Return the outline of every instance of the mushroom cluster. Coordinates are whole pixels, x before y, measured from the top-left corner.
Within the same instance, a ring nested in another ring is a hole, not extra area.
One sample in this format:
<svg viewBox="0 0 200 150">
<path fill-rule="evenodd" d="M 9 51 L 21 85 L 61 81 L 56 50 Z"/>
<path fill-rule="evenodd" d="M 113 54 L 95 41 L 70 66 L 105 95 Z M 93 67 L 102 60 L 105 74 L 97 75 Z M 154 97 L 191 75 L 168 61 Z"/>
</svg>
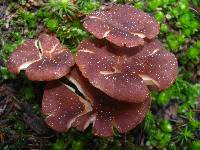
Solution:
<svg viewBox="0 0 200 150">
<path fill-rule="evenodd" d="M 178 65 L 175 56 L 165 50 L 161 42 L 156 37 L 159 32 L 159 25 L 154 18 L 140 10 L 134 8 L 128 5 L 116 5 L 94 12 L 85 19 L 83 27 L 95 36 L 80 43 L 78 47 L 78 53 L 74 56 L 61 44 L 55 35 L 41 34 L 37 40 L 29 40 L 17 48 L 17 50 L 11 54 L 7 64 L 8 69 L 14 73 L 18 73 L 23 69 L 29 79 L 35 81 L 48 81 L 45 88 L 42 103 L 42 113 L 46 116 L 45 121 L 52 129 L 61 132 L 66 132 L 71 126 L 83 132 L 91 123 L 93 125 L 92 129 L 94 135 L 106 137 L 114 134 L 114 128 L 121 133 L 125 133 L 136 127 L 144 118 L 150 106 L 150 90 L 163 90 L 169 87 L 176 79 L 178 72 Z M 59 80 L 62 77 L 68 81 Z"/>
</svg>

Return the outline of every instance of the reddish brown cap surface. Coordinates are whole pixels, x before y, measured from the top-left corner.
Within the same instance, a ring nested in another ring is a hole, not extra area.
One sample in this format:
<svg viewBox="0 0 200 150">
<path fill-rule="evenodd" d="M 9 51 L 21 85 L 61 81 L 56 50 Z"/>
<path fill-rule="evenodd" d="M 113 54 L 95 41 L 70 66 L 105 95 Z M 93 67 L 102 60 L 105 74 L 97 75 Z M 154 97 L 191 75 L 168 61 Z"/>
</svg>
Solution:
<svg viewBox="0 0 200 150">
<path fill-rule="evenodd" d="M 148 78 L 153 81 L 153 83 L 160 89 L 158 90 L 163 90 L 167 88 L 171 85 L 172 85 L 176 78 L 178 74 L 178 63 L 176 58 L 175 55 L 165 50 L 162 44 L 159 40 L 155 40 L 151 42 L 144 46 L 142 50 L 132 57 L 128 58 L 127 62 L 123 64 L 124 68 L 135 71 L 135 66 L 132 64 L 134 64 L 136 59 L 139 59 L 143 61 L 142 70 L 139 74 L 140 77 L 143 77 L 143 79 Z"/>
<path fill-rule="evenodd" d="M 106 46 L 102 47 L 98 45 L 95 45 L 95 42 L 91 40 L 86 40 L 79 45 L 78 50 L 79 50 L 76 56 L 76 62 L 80 70 L 83 74 L 90 82 L 92 85 L 101 90 L 110 96 L 117 99 L 122 101 L 135 102 L 141 102 L 145 100 L 148 96 L 149 91 L 143 82 L 143 81 L 139 76 L 134 74 L 130 72 L 123 72 L 121 69 L 121 61 L 122 63 L 121 57 L 118 57 L 110 52 L 109 51 Z"/>
<path fill-rule="evenodd" d="M 157 82 L 157 85 L 160 90 L 163 90 L 171 86 L 175 80 L 178 74 L 178 65 L 176 57 L 172 53 L 165 51 L 159 51 L 153 55 L 149 57 L 145 63 L 145 70 L 144 74 L 148 75 L 151 78 Z"/>
<path fill-rule="evenodd" d="M 70 67 L 73 66 L 74 62 L 72 55 L 66 49 L 61 52 L 57 54 L 55 54 L 50 57 L 42 57 L 44 58 L 32 64 L 27 68 L 25 73 L 30 80 L 41 81 L 45 81 L 58 79 L 69 73 L 71 69 Z"/>
<path fill-rule="evenodd" d="M 26 70 L 26 72 L 25 72 L 27 76 L 30 80 L 41 81 L 45 81 L 54 80 L 66 75 L 70 71 L 70 67 L 74 65 L 74 62 L 72 54 L 68 51 L 68 49 L 63 47 L 55 36 L 47 34 L 41 34 L 38 39 L 39 40 L 29 40 L 24 43 L 21 45 L 11 54 L 7 64 L 8 69 L 12 72 L 15 73 L 19 73 L 21 69 L 22 70 Z"/>
<path fill-rule="evenodd" d="M 29 65 L 41 59 L 41 55 L 37 47 L 36 46 L 37 40 L 30 39 L 32 40 L 28 40 L 21 45 L 17 47 L 17 49 L 12 53 L 11 54 L 8 60 L 7 65 L 8 70 L 13 73 L 17 74 L 22 70 L 26 69 Z"/>
<path fill-rule="evenodd" d="M 148 84 L 154 84 L 159 87 L 160 90 L 164 89 L 170 86 L 175 80 L 177 76 L 177 67 L 178 69 L 177 61 L 174 55 L 164 50 L 161 43 L 157 39 L 151 42 L 142 47 L 140 51 L 134 55 L 130 57 L 123 56 L 119 56 L 111 52 L 107 46 L 98 45 L 95 40 L 85 40 L 79 45 L 75 60 L 78 66 L 84 77 L 88 79 L 92 85 L 104 92 L 108 95 L 112 97 L 121 101 L 134 102 L 141 102 L 146 100 L 148 96 L 149 91 L 147 87 Z"/>
<path fill-rule="evenodd" d="M 43 53 L 47 55 L 53 53 L 57 53 L 58 51 L 58 53 L 63 49 L 63 45 L 60 44 L 60 42 L 56 36 L 51 36 L 48 34 L 40 34 L 39 38 L 38 36 L 39 43 L 38 43 L 42 52 Z"/>
<path fill-rule="evenodd" d="M 136 127 L 144 118 L 150 106 L 150 100 L 148 97 L 143 103 L 132 103 L 120 102 L 113 99 L 92 86 L 81 74 L 76 68 L 71 71 L 73 72 L 67 77 L 77 86 L 80 91 L 84 93 L 83 95 L 87 98 L 88 102 L 87 102 L 82 99 L 80 101 L 80 97 L 71 91 L 69 89 L 67 86 L 57 81 L 51 82 L 46 87 L 43 99 L 43 113 L 47 115 L 46 122 L 49 126 L 55 130 L 60 131 L 66 131 L 71 125 L 81 131 L 85 130 L 91 122 L 93 125 L 93 134 L 104 137 L 113 135 L 113 128 L 115 128 L 121 133 L 125 133 Z M 91 105 L 92 109 L 87 108 Z M 90 105 L 88 105 L 89 101 Z"/>
<path fill-rule="evenodd" d="M 89 16 L 86 19 L 84 23 L 84 27 L 91 33 L 96 37 L 100 39 L 105 38 L 112 43 L 119 46 L 133 47 L 144 44 L 144 38 L 151 39 L 155 38 L 156 36 L 159 32 L 159 25 L 155 20 L 154 18 L 140 10 L 136 9 L 129 5 L 114 5 L 114 6 L 97 11 L 93 13 Z"/>
<path fill-rule="evenodd" d="M 74 119 L 82 114 L 87 113 L 85 112 L 90 111 L 89 106 L 82 98 L 78 96 L 72 91 L 71 92 L 71 88 L 64 84 L 58 81 L 50 81 L 46 86 L 43 97 L 42 104 L 42 112 L 47 116 L 45 120 L 46 123 L 53 129 L 60 132 L 64 132 L 68 130 L 71 126 L 71 124 L 74 120 Z"/>
<path fill-rule="evenodd" d="M 113 128 L 115 128 L 121 133 L 125 133 L 134 128 L 143 120 L 150 106 L 150 100 L 148 97 L 144 102 L 140 103 L 134 103 L 120 102 L 113 99 L 102 92 L 95 88 L 82 76 L 80 71 L 76 68 L 72 70 L 71 77 L 77 82 L 73 82 L 84 90 L 84 93 L 91 93 L 87 97 L 90 99 L 93 110 L 92 111 L 77 118 L 73 124 L 74 127 L 81 131 L 84 131 L 88 126 L 91 122 L 93 125 L 93 133 L 98 136 L 112 136 L 113 134 Z"/>
<path fill-rule="evenodd" d="M 93 133 L 98 136 L 112 136 L 113 134 L 113 128 L 115 128 L 121 133 L 125 133 L 136 127 L 143 120 L 146 115 L 147 111 L 149 110 L 150 104 L 150 99 L 145 99 L 147 100 L 141 103 L 132 103 L 120 102 L 113 99 L 100 92 L 100 93 L 97 92 L 94 99 L 93 110 L 93 111 L 77 118 L 73 124 L 74 127 L 81 131 L 84 131 L 89 124 L 89 123 L 93 123 Z"/>
</svg>

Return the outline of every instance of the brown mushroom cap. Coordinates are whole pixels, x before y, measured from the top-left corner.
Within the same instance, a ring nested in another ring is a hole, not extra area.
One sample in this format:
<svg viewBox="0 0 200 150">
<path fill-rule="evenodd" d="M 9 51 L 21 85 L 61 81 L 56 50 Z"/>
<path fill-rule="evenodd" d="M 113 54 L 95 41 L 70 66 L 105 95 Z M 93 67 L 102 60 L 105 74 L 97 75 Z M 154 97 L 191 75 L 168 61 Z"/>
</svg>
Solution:
<svg viewBox="0 0 200 150">
<path fill-rule="evenodd" d="M 90 40 L 86 40 L 80 44 L 78 48 L 78 52 L 76 56 L 76 63 L 78 66 L 84 77 L 85 77 L 89 80 L 92 85 L 101 90 L 110 96 L 114 98 L 122 101 L 135 102 L 141 102 L 147 99 L 149 92 L 149 91 L 143 82 L 143 81 L 139 76 L 134 74 L 131 72 L 123 72 L 121 69 L 121 63 L 125 60 L 121 59 L 120 61 L 121 57 L 118 57 L 110 52 L 108 50 L 106 46 L 96 45 L 94 41 Z"/>
<path fill-rule="evenodd" d="M 113 99 L 100 92 L 99 94 L 97 91 L 97 94 L 94 99 L 93 110 L 93 111 L 77 118 L 73 124 L 74 127 L 81 131 L 84 131 L 89 124 L 89 123 L 93 123 L 93 133 L 98 136 L 112 136 L 113 134 L 113 128 L 115 128 L 121 133 L 125 133 L 136 127 L 143 120 L 146 115 L 147 111 L 149 110 L 150 104 L 150 99 L 145 99 L 147 100 L 141 103 L 132 103 L 120 102 Z"/>
<path fill-rule="evenodd" d="M 29 65 L 41 59 L 41 55 L 37 47 L 36 46 L 37 40 L 31 39 L 32 40 L 28 40 L 21 45 L 17 47 L 17 49 L 12 53 L 11 54 L 8 60 L 7 65 L 8 70 L 13 73 L 17 74 L 22 70 L 26 69 Z"/>
<path fill-rule="evenodd" d="M 25 72 L 27 76 L 30 80 L 39 81 L 45 81 L 54 80 L 62 77 L 66 75 L 70 71 L 70 67 L 74 65 L 74 62 L 72 54 L 68 51 L 68 49 L 63 47 L 55 36 L 47 34 L 41 34 L 38 39 L 39 40 L 29 40 L 25 42 L 25 43 L 21 45 L 11 54 L 7 64 L 8 69 L 12 72 L 15 73 L 19 73 L 21 69 L 22 70 L 26 70 Z"/>
<path fill-rule="evenodd" d="M 177 76 L 177 72 L 178 68 L 177 61 L 174 55 L 164 50 L 161 43 L 157 40 L 153 40 L 152 42 L 148 43 L 142 47 L 140 51 L 134 55 L 130 57 L 123 56 L 119 56 L 111 52 L 110 51 L 108 46 L 104 45 L 105 46 L 100 45 L 94 40 L 85 40 L 79 45 L 75 60 L 78 66 L 84 77 L 88 79 L 92 85 L 104 92 L 115 99 L 122 101 L 133 102 L 142 102 L 146 100 L 148 96 L 149 91 L 147 87 L 148 84 L 155 84 L 161 90 L 166 88 L 170 86 L 175 80 Z"/>
<path fill-rule="evenodd" d="M 38 37 L 40 49 L 41 49 L 42 53 L 45 53 L 47 55 L 53 53 L 58 53 L 63 49 L 63 45 L 60 44 L 60 42 L 56 36 L 51 36 L 48 34 L 40 34 L 40 36 Z"/>
<path fill-rule="evenodd" d="M 44 93 L 42 103 L 42 110 L 43 114 L 47 115 L 45 121 L 49 126 L 55 130 L 60 132 L 64 132 L 68 130 L 71 126 L 71 124 L 74 120 L 77 117 L 89 111 L 91 111 L 90 109 L 90 105 L 84 100 L 80 97 L 76 95 L 72 90 L 71 92 L 71 88 L 62 83 L 58 81 L 52 81 L 48 83 L 47 84 Z"/>
<path fill-rule="evenodd" d="M 86 94 L 90 93 L 90 95 L 85 96 L 88 97 L 90 101 L 93 108 L 93 110 L 92 111 L 78 117 L 73 124 L 73 126 L 77 128 L 78 130 L 82 131 L 86 129 L 90 123 L 93 123 L 93 133 L 98 136 L 112 136 L 113 134 L 113 128 L 115 128 L 121 133 L 125 133 L 134 128 L 143 120 L 150 106 L 150 100 L 148 97 L 144 102 L 140 103 L 134 103 L 120 102 L 113 99 L 102 92 L 95 88 L 82 76 L 80 71 L 77 68 L 73 69 L 70 75 L 73 80 L 70 80 L 78 86 L 76 87 L 82 87 L 84 93 Z"/>
<path fill-rule="evenodd" d="M 155 20 L 154 18 L 140 10 L 136 9 L 129 5 L 114 5 L 114 6 L 97 11 L 88 16 L 83 24 L 86 29 L 96 37 L 99 39 L 105 38 L 112 43 L 119 46 L 133 47 L 144 44 L 144 40 L 145 38 L 150 39 L 152 39 L 156 37 L 156 36 L 159 32 L 159 25 Z"/>
<path fill-rule="evenodd" d="M 144 118 L 150 106 L 150 100 L 148 97 L 145 102 L 139 103 L 133 103 L 121 102 L 117 101 L 106 95 L 94 87 L 82 76 L 80 71 L 76 68 L 74 68 L 71 73 L 68 77 L 78 88 L 83 94 L 87 101 L 82 98 L 75 93 L 75 91 L 66 85 L 58 81 L 52 81 L 48 83 L 45 89 L 43 98 L 42 103 L 42 110 L 45 115 L 47 115 L 45 122 L 53 129 L 60 132 L 66 131 L 72 126 L 76 128 L 81 131 L 85 130 L 91 122 L 93 125 L 93 133 L 98 136 L 102 136 L 104 137 L 113 135 L 113 128 L 115 128 L 121 133 L 125 133 L 136 127 Z"/>
<path fill-rule="evenodd" d="M 40 81 L 49 80 L 53 80 L 58 79 L 64 76 L 69 73 L 71 69 L 70 67 L 73 66 L 74 62 L 72 55 L 66 50 L 68 49 L 63 49 L 63 52 L 61 52 L 57 54 L 55 54 L 50 57 L 47 56 L 40 60 L 32 64 L 27 68 L 25 73 L 30 80 Z"/>
<path fill-rule="evenodd" d="M 122 68 L 127 68 L 130 70 L 134 70 L 135 68 L 134 63 L 136 58 L 137 59 L 143 60 L 143 68 L 139 74 L 139 75 L 145 82 L 149 82 L 150 79 L 156 86 L 157 86 L 159 90 L 163 90 L 167 88 L 172 85 L 176 78 L 178 74 L 178 63 L 176 58 L 175 55 L 165 50 L 162 44 L 159 40 L 155 40 L 144 46 L 143 50 L 139 51 L 135 56 L 128 58 L 127 62 L 124 63 Z"/>
</svg>

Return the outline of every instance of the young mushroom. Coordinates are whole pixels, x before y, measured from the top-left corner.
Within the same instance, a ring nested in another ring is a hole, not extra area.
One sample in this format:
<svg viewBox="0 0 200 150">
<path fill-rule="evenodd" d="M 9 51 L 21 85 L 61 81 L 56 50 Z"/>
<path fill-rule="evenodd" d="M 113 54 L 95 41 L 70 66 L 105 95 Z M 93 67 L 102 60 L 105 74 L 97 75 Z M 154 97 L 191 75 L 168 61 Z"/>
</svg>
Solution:
<svg viewBox="0 0 200 150">
<path fill-rule="evenodd" d="M 10 56 L 7 63 L 7 68 L 8 68 L 10 72 L 17 74 L 21 71 L 19 70 L 25 70 L 25 73 L 30 80 L 39 81 L 48 81 L 58 79 L 66 75 L 70 71 L 70 67 L 74 65 L 74 60 L 72 55 L 68 50 L 68 49 L 63 46 L 56 37 L 57 36 L 46 34 L 41 34 L 37 40 L 35 39 L 28 40 L 26 41 L 15 50 Z"/>
<path fill-rule="evenodd" d="M 91 122 L 93 125 L 93 134 L 105 137 L 114 135 L 113 129 L 115 128 L 121 133 L 125 133 L 136 127 L 144 118 L 150 106 L 150 101 L 149 96 L 145 101 L 141 103 L 135 103 L 119 102 L 108 96 L 94 87 L 83 77 L 78 69 L 75 67 L 67 78 L 74 83 L 84 96 L 85 100 L 71 91 L 68 86 L 63 84 L 56 81 L 50 84 L 48 84 L 45 90 L 43 99 L 42 106 L 43 111 L 47 116 L 46 120 L 47 124 L 57 131 L 66 131 L 72 126 L 77 128 L 78 130 L 83 131 L 88 127 Z"/>
</svg>

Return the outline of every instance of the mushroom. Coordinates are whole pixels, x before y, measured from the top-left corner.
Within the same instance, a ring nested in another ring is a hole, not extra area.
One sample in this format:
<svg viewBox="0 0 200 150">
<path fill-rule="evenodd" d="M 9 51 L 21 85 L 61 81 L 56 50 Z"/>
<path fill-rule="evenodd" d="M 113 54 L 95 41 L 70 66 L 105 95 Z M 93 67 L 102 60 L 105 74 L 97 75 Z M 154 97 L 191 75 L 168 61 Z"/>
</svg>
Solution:
<svg viewBox="0 0 200 150">
<path fill-rule="evenodd" d="M 177 76 L 178 65 L 175 56 L 171 53 L 167 52 L 163 47 L 161 43 L 156 39 L 148 43 L 143 46 L 132 48 L 135 49 L 139 49 L 137 53 L 129 57 L 125 55 L 118 55 L 112 52 L 116 50 L 110 49 L 109 45 L 105 44 L 94 39 L 89 39 L 84 41 L 79 44 L 78 51 L 75 58 L 76 63 L 78 66 L 84 77 L 88 79 L 91 84 L 113 98 L 121 101 L 132 102 L 142 102 L 147 99 L 149 94 L 148 85 L 153 85 L 157 86 L 159 90 L 162 90 L 169 87 L 175 80 Z"/>
<path fill-rule="evenodd" d="M 98 136 L 104 136 L 102 137 L 112 136 L 114 133 L 113 129 L 115 128 L 121 133 L 125 133 L 136 127 L 144 118 L 150 106 L 150 101 L 149 96 L 145 101 L 141 103 L 134 103 L 120 102 L 113 99 L 94 87 L 82 76 L 80 71 L 75 67 L 67 78 L 76 85 L 78 89 L 84 96 L 85 100 L 71 91 L 70 91 L 68 86 L 58 82 L 59 81 L 55 81 L 47 86 L 45 90 L 42 105 L 43 111 L 47 116 L 46 121 L 48 125 L 52 128 L 57 131 L 65 131 L 72 126 L 77 128 L 78 130 L 83 131 L 88 127 L 91 122 L 93 125 L 93 133 Z"/>
<path fill-rule="evenodd" d="M 14 73 L 17 74 L 22 70 L 25 70 L 25 73 L 30 80 L 39 81 L 48 81 L 58 79 L 66 75 L 70 71 L 70 67 L 74 65 L 74 60 L 72 54 L 62 45 L 60 43 L 56 36 L 43 33 L 44 34 L 41 34 L 37 40 L 32 39 L 28 40 L 17 48 L 10 56 L 7 63 L 7 67 L 9 71 Z"/>
<path fill-rule="evenodd" d="M 48 81 L 44 93 L 42 103 L 42 113 L 46 116 L 45 121 L 51 128 L 59 132 L 66 132 L 70 127 L 74 127 L 83 132 L 90 124 L 93 124 L 93 134 L 105 137 L 114 135 L 114 129 L 121 133 L 125 133 L 136 127 L 144 118 L 150 106 L 150 98 L 149 93 L 152 86 L 158 90 L 163 90 L 169 87 L 176 79 L 178 72 L 178 64 L 175 56 L 171 53 L 165 50 L 160 41 L 156 37 L 159 31 L 159 25 L 154 18 L 143 12 L 127 5 L 114 5 L 103 10 L 97 11 L 88 16 L 84 23 L 84 27 L 98 39 L 92 38 L 83 41 L 79 44 L 77 53 L 75 57 L 75 62 L 72 55 L 59 41 L 54 35 L 45 34 L 41 34 L 37 40 L 32 39 L 19 46 L 16 51 L 12 53 L 8 61 L 7 66 L 10 71 L 17 74 L 23 69 L 30 80 L 41 81 Z M 69 81 L 76 86 L 70 86 L 62 81 L 57 80 L 65 75 Z M 72 70 L 70 69 L 76 62 L 76 66 Z M 108 40 L 101 40 L 104 38 Z"/>
<path fill-rule="evenodd" d="M 115 5 L 111 7 L 106 7 L 104 10 L 100 10 L 93 13 L 87 17 L 83 25 L 89 32 L 93 34 L 96 38 L 101 39 L 105 38 L 112 43 L 119 46 L 133 47 L 145 44 L 145 40 L 148 39 L 152 39 L 156 37 L 156 36 L 159 32 L 159 25 L 155 20 L 155 19 L 148 14 L 140 10 L 136 9 L 129 5 Z"/>
<path fill-rule="evenodd" d="M 42 103 L 42 110 L 43 114 L 47 116 L 45 120 L 45 121 L 49 126 L 55 130 L 60 132 L 64 132 L 68 130 L 71 126 L 72 122 L 74 122 L 74 119 L 83 114 L 91 111 L 91 108 L 89 103 L 79 96 L 75 94 L 73 89 L 70 87 L 59 81 L 52 81 L 48 83 L 47 83 L 46 87 L 44 91 Z"/>
</svg>

